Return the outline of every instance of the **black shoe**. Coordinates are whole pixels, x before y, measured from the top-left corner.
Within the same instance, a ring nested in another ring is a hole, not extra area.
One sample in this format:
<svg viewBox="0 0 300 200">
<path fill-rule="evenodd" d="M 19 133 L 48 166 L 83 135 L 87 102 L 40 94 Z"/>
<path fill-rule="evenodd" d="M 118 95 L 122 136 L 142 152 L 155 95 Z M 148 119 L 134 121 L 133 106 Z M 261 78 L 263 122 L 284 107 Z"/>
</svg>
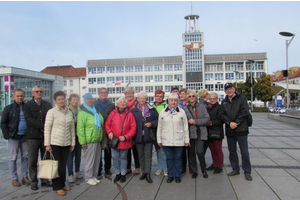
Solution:
<svg viewBox="0 0 300 200">
<path fill-rule="evenodd" d="M 174 179 L 174 177 L 168 177 L 167 182 L 167 183 L 171 183 Z"/>
<path fill-rule="evenodd" d="M 233 170 L 232 172 L 228 173 L 228 176 L 233 176 L 241 174 L 240 173 L 240 172 Z"/>
<path fill-rule="evenodd" d="M 206 171 L 204 173 L 203 171 L 203 176 L 204 178 L 208 178 L 208 175 Z"/>
<path fill-rule="evenodd" d="M 195 179 L 197 178 L 198 174 L 199 173 L 195 172 L 192 174 L 192 178 Z"/>
<path fill-rule="evenodd" d="M 253 180 L 251 175 L 249 174 L 245 174 L 245 176 L 246 180 L 251 181 Z"/>
<path fill-rule="evenodd" d="M 219 173 L 223 172 L 223 169 L 219 167 L 216 167 L 213 173 L 215 174 L 219 174 Z"/>
<path fill-rule="evenodd" d="M 212 164 L 210 167 L 206 168 L 207 171 L 210 171 L 215 169 L 216 167 Z"/>
<path fill-rule="evenodd" d="M 175 177 L 175 181 L 176 183 L 180 183 L 181 182 L 181 178 L 179 177 Z"/>
<path fill-rule="evenodd" d="M 105 175 L 109 176 L 113 174 L 111 173 L 110 169 L 106 169 L 108 170 L 105 170 Z"/>
<path fill-rule="evenodd" d="M 117 174 L 114 180 L 114 182 L 116 182 L 120 180 L 121 178 L 121 174 Z"/>
<path fill-rule="evenodd" d="M 38 190 L 38 188 L 37 184 L 31 184 L 31 190 Z"/>
<path fill-rule="evenodd" d="M 143 173 L 141 177 L 140 176 L 139 180 L 144 180 L 146 177 L 147 173 Z"/>
<path fill-rule="evenodd" d="M 146 178 L 147 182 L 149 183 L 153 183 L 153 182 L 151 178 L 150 174 L 147 173 Z"/>
<path fill-rule="evenodd" d="M 52 185 L 50 181 L 48 180 L 44 180 L 41 182 L 41 186 L 44 187 L 51 187 Z"/>
<path fill-rule="evenodd" d="M 126 181 L 126 175 L 121 175 L 120 183 L 121 182 L 122 183 Z"/>
</svg>

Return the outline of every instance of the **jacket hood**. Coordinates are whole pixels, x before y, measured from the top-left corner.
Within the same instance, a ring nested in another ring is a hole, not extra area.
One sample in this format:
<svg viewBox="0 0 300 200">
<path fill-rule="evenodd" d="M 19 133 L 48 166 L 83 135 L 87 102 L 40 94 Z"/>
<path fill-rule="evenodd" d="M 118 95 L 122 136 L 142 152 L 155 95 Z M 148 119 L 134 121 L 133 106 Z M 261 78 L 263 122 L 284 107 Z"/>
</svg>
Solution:
<svg viewBox="0 0 300 200">
<path fill-rule="evenodd" d="M 241 94 L 239 92 L 235 92 L 235 96 L 240 96 Z M 228 100 L 228 95 L 226 95 L 224 99 L 227 100 Z"/>
</svg>

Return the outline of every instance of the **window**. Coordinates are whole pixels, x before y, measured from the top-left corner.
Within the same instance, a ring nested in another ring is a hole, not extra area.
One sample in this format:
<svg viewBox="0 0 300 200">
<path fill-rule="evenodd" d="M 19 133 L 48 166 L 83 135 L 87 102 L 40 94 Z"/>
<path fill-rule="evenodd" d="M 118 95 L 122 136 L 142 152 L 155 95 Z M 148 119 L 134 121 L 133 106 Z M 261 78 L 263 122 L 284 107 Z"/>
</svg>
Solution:
<svg viewBox="0 0 300 200">
<path fill-rule="evenodd" d="M 214 80 L 213 77 L 213 73 L 207 73 L 209 74 L 205 74 L 205 80 Z"/>
<path fill-rule="evenodd" d="M 165 86 L 165 92 L 171 92 L 171 88 L 174 86 Z M 184 87 L 181 85 L 176 85 L 179 89 L 180 90 Z"/>
<path fill-rule="evenodd" d="M 73 86 L 73 80 L 70 80 L 69 82 L 69 86 Z"/>
<path fill-rule="evenodd" d="M 135 66 L 135 72 L 143 72 L 143 66 Z"/>
<path fill-rule="evenodd" d="M 242 72 L 240 73 L 236 73 L 236 79 L 244 79 L 244 73 Z"/>
<path fill-rule="evenodd" d="M 174 70 L 177 71 L 181 71 L 182 69 L 182 64 L 175 64 L 174 66 Z"/>
<path fill-rule="evenodd" d="M 100 73 L 105 73 L 105 67 L 98 67 L 97 70 L 98 75 Z"/>
<path fill-rule="evenodd" d="M 155 82 L 163 82 L 163 75 L 155 75 Z"/>
<path fill-rule="evenodd" d="M 189 50 L 185 49 L 185 60 L 201 60 L 202 58 L 202 49 L 195 49 Z"/>
<path fill-rule="evenodd" d="M 205 89 L 208 91 L 214 91 L 214 85 L 212 84 L 207 84 L 206 86 L 205 84 Z"/>
<path fill-rule="evenodd" d="M 202 83 L 196 82 L 198 83 L 193 82 L 195 83 L 188 83 L 186 84 L 186 88 L 191 90 L 198 91 L 203 88 L 203 87 Z"/>
<path fill-rule="evenodd" d="M 147 75 L 149 76 L 145 76 L 145 82 L 153 82 L 153 75 Z"/>
<path fill-rule="evenodd" d="M 265 72 L 256 72 L 256 77 L 261 77 L 261 75 Z"/>
<path fill-rule="evenodd" d="M 154 102 L 154 97 L 147 97 L 147 102 L 151 103 Z"/>
<path fill-rule="evenodd" d="M 173 65 L 171 64 L 165 64 L 165 69 L 163 70 L 168 71 L 173 71 Z"/>
<path fill-rule="evenodd" d="M 107 90 L 109 94 L 115 94 L 115 87 L 107 87 Z"/>
<path fill-rule="evenodd" d="M 215 80 L 223 80 L 223 73 L 215 73 Z"/>
<path fill-rule="evenodd" d="M 129 83 L 130 80 L 131 83 L 134 82 L 134 76 L 126 76 L 125 79 L 126 79 L 126 83 Z"/>
<path fill-rule="evenodd" d="M 88 73 L 91 74 L 96 74 L 96 68 L 94 67 L 90 67 L 92 68 L 88 68 Z"/>
<path fill-rule="evenodd" d="M 262 62 L 257 62 L 257 70 L 264 70 L 264 63 Z"/>
<path fill-rule="evenodd" d="M 116 87 L 116 92 L 117 94 L 121 94 L 124 93 L 124 87 Z"/>
<path fill-rule="evenodd" d="M 207 63 L 209 64 L 205 64 L 205 72 L 214 72 L 219 71 L 217 72 L 223 71 L 223 64 L 221 63 Z"/>
<path fill-rule="evenodd" d="M 202 61 L 186 61 L 186 72 L 202 72 Z"/>
<path fill-rule="evenodd" d="M 153 71 L 153 65 L 145 65 L 145 72 Z"/>
<path fill-rule="evenodd" d="M 215 91 L 223 91 L 224 89 L 224 85 L 222 84 L 215 84 Z"/>
<path fill-rule="evenodd" d="M 246 75 L 246 77 L 251 77 L 251 72 L 247 72 Z M 252 77 L 255 77 L 255 72 L 252 72 Z"/>
<path fill-rule="evenodd" d="M 115 103 L 115 101 L 116 103 L 115 98 L 109 98 L 107 99 L 113 103 Z"/>
<path fill-rule="evenodd" d="M 143 82 L 143 76 L 135 76 L 135 82 Z"/>
<path fill-rule="evenodd" d="M 64 92 L 67 96 L 67 90 L 64 90 Z"/>
<path fill-rule="evenodd" d="M 115 73 L 115 67 L 107 67 L 107 73 Z"/>
<path fill-rule="evenodd" d="M 153 86 L 145 86 L 145 91 L 148 93 L 153 93 Z"/>
<path fill-rule="evenodd" d="M 165 81 L 173 81 L 173 75 L 165 75 Z"/>
<path fill-rule="evenodd" d="M 155 71 L 164 71 L 162 69 L 162 65 L 155 65 Z"/>
<path fill-rule="evenodd" d="M 184 35 L 186 43 L 187 42 L 196 42 L 196 41 L 200 42 L 201 40 L 201 34 L 194 34 L 192 35 Z"/>
<path fill-rule="evenodd" d="M 116 77 L 116 82 L 124 83 L 124 77 L 122 76 L 118 77 Z"/>
<path fill-rule="evenodd" d="M 122 66 L 117 66 L 116 69 L 116 73 L 123 73 L 124 71 L 124 67 Z"/>
<path fill-rule="evenodd" d="M 234 78 L 234 73 L 226 73 L 225 76 L 226 76 L 226 80 L 233 80 Z"/>
<path fill-rule="evenodd" d="M 105 84 L 105 77 L 99 77 L 97 78 L 98 84 Z"/>
<path fill-rule="evenodd" d="M 70 90 L 70 94 L 74 93 L 73 92 L 73 90 Z"/>
<path fill-rule="evenodd" d="M 89 88 L 89 93 L 93 94 L 97 94 L 96 91 L 98 89 L 94 88 Z"/>
<path fill-rule="evenodd" d="M 163 86 L 155 86 L 155 90 L 159 89 L 163 90 Z"/>
<path fill-rule="evenodd" d="M 183 79 L 182 76 L 183 78 L 182 74 L 175 74 L 174 77 L 174 81 L 183 81 Z"/>
<path fill-rule="evenodd" d="M 125 66 L 125 72 L 134 72 L 134 67 L 132 66 Z"/>
<path fill-rule="evenodd" d="M 115 77 L 107 77 L 107 83 L 115 83 Z"/>
<path fill-rule="evenodd" d="M 89 84 L 96 84 L 96 78 L 89 78 Z"/>
<path fill-rule="evenodd" d="M 137 93 L 141 91 L 143 91 L 143 86 L 136 86 L 135 89 L 135 93 Z"/>
<path fill-rule="evenodd" d="M 68 81 L 64 80 L 64 86 L 67 86 L 67 82 Z"/>
</svg>

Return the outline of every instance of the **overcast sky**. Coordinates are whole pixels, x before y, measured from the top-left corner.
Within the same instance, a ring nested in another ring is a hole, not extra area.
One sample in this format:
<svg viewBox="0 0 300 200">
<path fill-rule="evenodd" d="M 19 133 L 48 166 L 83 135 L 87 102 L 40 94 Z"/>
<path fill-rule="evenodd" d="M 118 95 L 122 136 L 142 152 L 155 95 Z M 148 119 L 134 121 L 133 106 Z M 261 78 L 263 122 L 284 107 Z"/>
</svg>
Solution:
<svg viewBox="0 0 300 200">
<path fill-rule="evenodd" d="M 184 16 L 191 14 L 191 2 L 170 1 L 166 2 L 128 2 L 0 2 L 0 65 L 10 66 L 40 71 L 48 66 L 65 65 L 72 65 L 76 67 L 85 67 L 88 59 L 104 59 L 142 57 L 169 56 L 183 55 L 182 36 L 185 30 L 185 23 Z M 248 2 L 208 2 L 198 1 L 193 3 L 193 13 L 200 16 L 199 23 L 201 32 L 204 32 L 204 54 L 245 53 L 267 52 L 268 62 L 268 74 L 286 68 L 285 42 L 287 38 L 279 35 L 279 31 L 287 31 L 297 34 L 289 48 L 289 66 L 300 66 L 300 56 L 299 52 L 300 42 L 300 2 L 296 1 L 290 2 L 262 2 L 258 1 Z"/>
</svg>

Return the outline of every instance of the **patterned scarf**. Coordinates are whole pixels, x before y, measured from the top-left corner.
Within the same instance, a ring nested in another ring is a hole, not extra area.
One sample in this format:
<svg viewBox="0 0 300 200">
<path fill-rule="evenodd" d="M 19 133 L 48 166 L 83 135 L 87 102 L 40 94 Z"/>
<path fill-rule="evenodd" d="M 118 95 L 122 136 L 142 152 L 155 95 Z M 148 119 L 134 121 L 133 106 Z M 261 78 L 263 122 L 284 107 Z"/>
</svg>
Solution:
<svg viewBox="0 0 300 200">
<path fill-rule="evenodd" d="M 137 106 L 140 111 L 141 111 L 143 116 L 143 120 L 146 121 L 146 118 L 150 117 L 150 115 L 149 108 L 147 104 L 145 104 L 144 112 L 142 112 L 142 108 L 140 104 L 137 105 L 139 106 Z"/>
<path fill-rule="evenodd" d="M 101 119 L 98 113 L 97 112 L 97 111 L 94 105 L 91 107 L 85 104 L 82 105 L 87 109 L 87 110 L 93 114 L 95 118 L 95 123 L 94 121 L 97 130 L 100 130 L 101 128 Z"/>
<path fill-rule="evenodd" d="M 173 108 L 169 105 L 168 104 L 168 108 L 171 110 L 171 114 L 175 114 L 176 112 L 176 108 L 179 106 L 177 106 Z"/>
</svg>

